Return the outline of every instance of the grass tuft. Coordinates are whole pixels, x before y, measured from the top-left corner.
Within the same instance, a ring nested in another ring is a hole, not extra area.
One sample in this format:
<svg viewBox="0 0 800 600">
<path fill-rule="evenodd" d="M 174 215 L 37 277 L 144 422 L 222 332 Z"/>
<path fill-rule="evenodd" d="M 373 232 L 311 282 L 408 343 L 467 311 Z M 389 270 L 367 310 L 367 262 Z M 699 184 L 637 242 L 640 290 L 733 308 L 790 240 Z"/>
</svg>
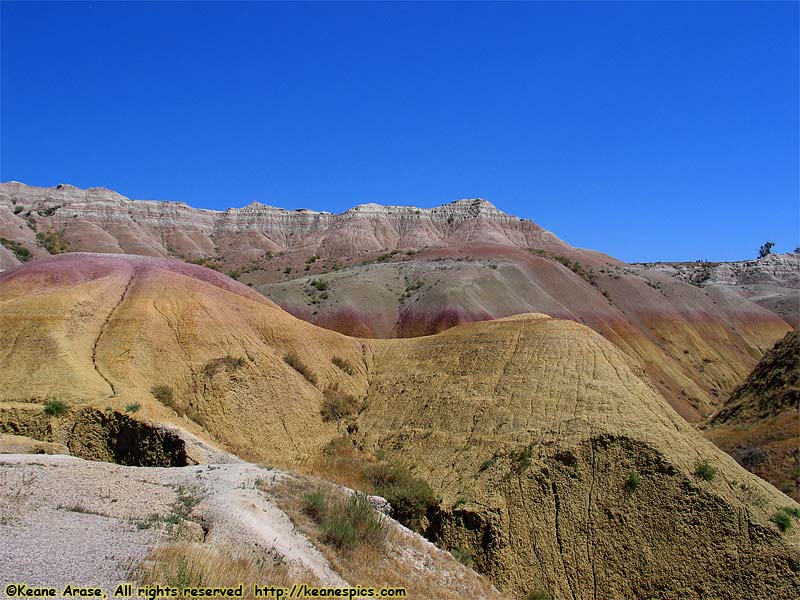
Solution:
<svg viewBox="0 0 800 600">
<path fill-rule="evenodd" d="M 473 563 L 473 555 L 471 551 L 467 548 L 461 546 L 457 546 L 450 551 L 454 558 L 467 567 L 472 567 Z"/>
<path fill-rule="evenodd" d="M 44 411 L 45 415 L 50 416 L 55 416 L 55 417 L 63 415 L 68 409 L 68 405 L 63 401 L 56 399 L 48 399 L 44 405 Z"/>
<path fill-rule="evenodd" d="M 359 404 L 355 397 L 343 391 L 337 386 L 329 388 L 325 390 L 321 413 L 324 421 L 338 421 L 346 417 L 352 416 L 358 412 Z"/>
<path fill-rule="evenodd" d="M 170 386 L 161 384 L 163 385 L 157 385 L 152 387 L 151 390 L 152 395 L 158 400 L 164 404 L 165 404 L 171 407 L 174 399 L 173 389 Z"/>
<path fill-rule="evenodd" d="M 327 544 L 341 551 L 350 551 L 362 544 L 377 546 L 383 542 L 386 535 L 386 523 L 384 517 L 373 508 L 365 494 L 357 492 L 344 499 L 335 496 L 319 487 L 318 489 L 304 494 L 302 500 L 302 510 L 319 525 L 322 539 Z"/>
<path fill-rule="evenodd" d="M 344 372 L 349 375 L 354 375 L 354 369 L 352 365 L 347 361 L 338 356 L 334 356 L 331 361 L 334 365 Z"/>
<path fill-rule="evenodd" d="M 141 405 L 138 403 L 132 403 L 127 405 L 126 404 L 125 411 L 127 413 L 133 413 L 137 412 L 141 409 Z"/>
<path fill-rule="evenodd" d="M 703 461 L 696 463 L 694 473 L 697 477 L 706 481 L 711 481 L 716 477 L 717 469 L 712 466 L 707 459 L 703 460 Z"/>
<path fill-rule="evenodd" d="M 793 526 L 793 519 L 800 519 L 800 509 L 789 507 L 781 507 L 773 514 L 770 520 L 776 524 L 782 533 L 783 532 L 788 531 Z"/>
<path fill-rule="evenodd" d="M 315 386 L 317 382 L 317 378 L 310 369 L 295 352 L 291 352 L 284 356 L 284 361 L 299 373 L 307 380 Z"/>
</svg>

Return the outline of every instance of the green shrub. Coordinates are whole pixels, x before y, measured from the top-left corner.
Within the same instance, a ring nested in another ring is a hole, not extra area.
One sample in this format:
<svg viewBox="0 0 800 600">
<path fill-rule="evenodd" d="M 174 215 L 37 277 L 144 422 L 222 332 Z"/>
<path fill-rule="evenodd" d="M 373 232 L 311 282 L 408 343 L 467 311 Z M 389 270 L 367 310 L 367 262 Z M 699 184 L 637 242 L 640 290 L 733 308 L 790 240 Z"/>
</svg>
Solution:
<svg viewBox="0 0 800 600">
<path fill-rule="evenodd" d="M 231 279 L 238 280 L 242 273 L 241 269 L 234 269 L 229 271 L 228 270 L 228 275 Z"/>
<path fill-rule="evenodd" d="M 422 520 L 433 510 L 438 507 L 438 502 L 431 487 L 423 480 L 414 477 L 408 469 L 400 465 L 385 463 L 378 463 L 367 468 L 366 475 L 369 481 L 374 487 L 377 494 L 385 498 L 392 505 L 394 518 L 412 529 L 418 529 Z"/>
<path fill-rule="evenodd" d="M 632 493 L 640 486 L 641 482 L 641 478 L 638 473 L 634 472 L 629 475 L 627 479 L 624 487 L 626 492 Z"/>
<path fill-rule="evenodd" d="M 153 387 L 152 386 L 151 391 L 152 395 L 158 400 L 164 404 L 169 406 L 173 406 L 174 395 L 173 390 L 170 386 L 166 385 L 157 385 Z"/>
<path fill-rule="evenodd" d="M 0 243 L 12 252 L 20 262 L 26 262 L 32 258 L 32 254 L 28 249 L 18 242 L 7 239 L 3 237 L 0 237 Z"/>
<path fill-rule="evenodd" d="M 345 417 L 355 414 L 358 410 L 359 404 L 355 397 L 343 391 L 337 387 L 330 387 L 325 392 L 321 413 L 324 421 L 338 421 Z"/>
<path fill-rule="evenodd" d="M 289 354 L 285 355 L 284 360 L 287 364 L 293 368 L 312 384 L 316 385 L 317 381 L 316 377 L 310 369 L 300 358 L 295 352 L 290 352 Z"/>
<path fill-rule="evenodd" d="M 773 514 L 770 520 L 775 523 L 782 532 L 789 530 L 792 526 L 793 522 L 792 519 L 800 519 L 800 509 L 789 507 L 781 507 Z"/>
<path fill-rule="evenodd" d="M 69 251 L 69 244 L 64 237 L 64 231 L 49 231 L 47 232 L 40 232 L 36 234 L 37 243 L 51 254 L 61 254 Z"/>
<path fill-rule="evenodd" d="M 471 567 L 473 563 L 473 556 L 472 552 L 468 549 L 461 546 L 456 546 L 458 547 L 453 548 L 450 552 L 454 558 L 467 567 Z"/>
<path fill-rule="evenodd" d="M 290 266 L 288 266 L 284 268 L 283 272 L 284 274 L 288 274 L 292 273 L 292 267 Z"/>
<path fill-rule="evenodd" d="M 125 406 L 125 412 L 130 413 L 134 413 L 139 411 L 141 407 L 142 406 L 138 403 L 132 403 Z"/>
<path fill-rule="evenodd" d="M 64 402 L 60 400 L 56 399 L 48 399 L 44 405 L 44 413 L 48 416 L 60 416 L 66 412 L 69 406 Z"/>
<path fill-rule="evenodd" d="M 352 365 L 347 361 L 338 356 L 334 356 L 330 361 L 341 370 L 349 375 L 353 375 L 354 369 Z"/>
<path fill-rule="evenodd" d="M 709 461 L 706 459 L 701 462 L 698 462 L 695 467 L 695 475 L 700 478 L 706 481 L 712 481 L 716 475 L 717 469 L 710 465 Z"/>
<path fill-rule="evenodd" d="M 314 255 L 309 257 L 305 260 L 305 264 L 309 265 L 312 264 L 317 261 L 320 257 L 316 255 Z"/>
<path fill-rule="evenodd" d="M 324 291 L 328 289 L 330 285 L 326 281 L 318 279 L 314 279 L 309 282 L 309 285 L 315 288 L 319 291 Z"/>
<path fill-rule="evenodd" d="M 529 445 L 521 449 L 516 450 L 511 453 L 511 458 L 514 470 L 518 472 L 521 472 L 527 469 L 531 465 L 532 453 L 533 455 L 532 445 Z"/>
</svg>

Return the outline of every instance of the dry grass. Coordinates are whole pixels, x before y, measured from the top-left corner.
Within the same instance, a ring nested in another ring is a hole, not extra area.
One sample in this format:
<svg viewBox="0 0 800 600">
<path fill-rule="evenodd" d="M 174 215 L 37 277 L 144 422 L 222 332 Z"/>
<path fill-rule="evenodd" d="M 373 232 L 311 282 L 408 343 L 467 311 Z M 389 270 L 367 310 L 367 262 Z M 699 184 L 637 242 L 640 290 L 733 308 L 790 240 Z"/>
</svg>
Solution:
<svg viewBox="0 0 800 600">
<path fill-rule="evenodd" d="M 291 352 L 284 356 L 284 361 L 293 368 L 312 384 L 316 386 L 317 380 L 316 375 L 311 370 L 309 366 L 300 358 L 298 354 L 294 352 Z"/>
<path fill-rule="evenodd" d="M 359 403 L 357 399 L 337 386 L 327 387 L 324 393 L 324 398 L 321 413 L 324 421 L 338 421 L 344 418 L 355 415 L 359 409 Z"/>
<path fill-rule="evenodd" d="M 280 507 L 289 515 L 296 527 L 306 535 L 325 557 L 337 573 L 352 585 L 376 587 L 405 587 L 408 593 L 408 598 L 422 600 L 459 600 L 466 598 L 497 600 L 507 598 L 493 588 L 488 579 L 462 566 L 450 554 L 439 549 L 415 535 L 401 530 L 389 522 L 380 544 L 365 543 L 347 551 L 326 541 L 325 532 L 306 511 L 307 505 L 303 498 L 318 491 L 318 485 L 308 481 L 294 480 L 268 490 L 275 496 Z"/>
<path fill-rule="evenodd" d="M 384 497 L 393 507 L 395 519 L 420 533 L 425 529 L 429 512 L 437 507 L 439 503 L 433 491 L 426 482 L 413 476 L 409 470 L 401 465 L 384 461 L 361 453 L 345 438 L 337 438 L 325 447 L 322 455 L 308 462 L 290 467 L 294 471 L 312 475 L 372 495 Z"/>
<path fill-rule="evenodd" d="M 244 584 L 244 598 L 253 598 L 252 589 L 253 584 L 291 587 L 293 583 L 303 582 L 318 586 L 318 580 L 308 572 L 300 572 L 294 568 L 290 569 L 287 565 L 272 563 L 270 557 L 266 556 L 260 558 L 237 556 L 228 550 L 191 542 L 180 542 L 158 547 L 147 558 L 132 574 L 132 578 L 142 585 L 165 585 L 179 587 L 204 586 L 211 587 L 229 587 Z"/>
</svg>

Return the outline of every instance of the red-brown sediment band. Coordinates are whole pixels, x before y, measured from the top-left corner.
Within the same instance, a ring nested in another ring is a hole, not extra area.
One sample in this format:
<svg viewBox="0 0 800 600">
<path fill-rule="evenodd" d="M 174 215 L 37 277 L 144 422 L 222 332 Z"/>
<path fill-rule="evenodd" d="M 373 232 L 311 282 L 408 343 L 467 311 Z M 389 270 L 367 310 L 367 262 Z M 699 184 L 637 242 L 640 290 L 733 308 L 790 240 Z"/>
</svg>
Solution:
<svg viewBox="0 0 800 600">
<path fill-rule="evenodd" d="M 6 288 L 4 292 L 9 293 L 11 285 L 20 289 L 53 286 L 73 285 L 120 273 L 128 270 L 142 272 L 161 270 L 179 274 L 209 284 L 251 300 L 277 308 L 273 302 L 246 286 L 216 271 L 179 260 L 146 256 L 91 253 L 69 253 L 41 259 L 0 272 L 0 285 Z"/>
</svg>

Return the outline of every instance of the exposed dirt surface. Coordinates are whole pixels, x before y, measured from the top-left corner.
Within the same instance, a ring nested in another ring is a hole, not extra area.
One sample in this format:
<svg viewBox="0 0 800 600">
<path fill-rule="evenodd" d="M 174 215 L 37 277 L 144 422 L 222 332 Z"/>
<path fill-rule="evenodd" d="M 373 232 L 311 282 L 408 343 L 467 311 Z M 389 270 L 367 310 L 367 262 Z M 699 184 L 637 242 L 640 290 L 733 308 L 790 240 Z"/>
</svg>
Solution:
<svg viewBox="0 0 800 600">
<path fill-rule="evenodd" d="M 771 520 L 779 509 L 798 507 L 791 499 L 747 471 L 705 439 L 674 412 L 654 388 L 641 363 L 596 332 L 576 322 L 529 314 L 454 327 L 433 336 L 390 340 L 351 338 L 298 320 L 264 300 L 217 285 L 174 268 L 167 260 L 73 254 L 39 261 L 51 271 L 16 269 L 0 274 L 0 345 L 4 367 L 0 372 L 0 399 L 6 423 L 27 423 L 17 434 L 64 443 L 56 434 L 85 409 L 123 413 L 133 404 L 139 407 L 127 415 L 156 427 L 179 428 L 194 436 L 185 452 L 193 457 L 202 443 L 215 442 L 239 455 L 282 465 L 317 457 L 328 442 L 345 436 L 366 450 L 403 464 L 429 483 L 441 500 L 439 515 L 431 518 L 427 533 L 452 548 L 462 545 L 502 590 L 522 599 L 538 587 L 558 600 L 582 598 L 794 598 L 800 582 L 800 524 L 783 531 Z M 355 412 L 341 421 L 323 419 L 322 410 L 331 387 L 354 398 Z M 91 411 L 86 439 L 114 431 Z M 44 415 L 47 399 L 62 399 L 69 408 L 60 416 Z M 82 446 L 108 450 L 107 443 Z"/>
<path fill-rule="evenodd" d="M 278 506 L 269 490 L 294 478 L 284 473 L 250 464 L 210 464 L 181 468 L 138 468 L 92 462 L 65 456 L 0 455 L 0 565 L 0 587 L 11 581 L 62 588 L 67 583 L 86 586 L 101 586 L 110 591 L 118 583 L 130 581 L 137 567 L 157 546 L 181 540 L 206 548 L 220 548 L 246 559 L 283 565 L 300 581 L 313 581 L 319 585 L 349 587 L 349 583 L 337 573 L 326 558 Z M 417 560 L 435 562 L 441 571 L 439 592 L 446 592 L 448 580 L 461 582 L 453 588 L 478 598 L 501 599 L 501 595 L 481 583 L 477 575 L 460 565 L 456 560 L 389 519 L 386 525 L 409 543 Z M 416 566 L 409 560 L 395 565 L 412 576 Z"/>
</svg>

